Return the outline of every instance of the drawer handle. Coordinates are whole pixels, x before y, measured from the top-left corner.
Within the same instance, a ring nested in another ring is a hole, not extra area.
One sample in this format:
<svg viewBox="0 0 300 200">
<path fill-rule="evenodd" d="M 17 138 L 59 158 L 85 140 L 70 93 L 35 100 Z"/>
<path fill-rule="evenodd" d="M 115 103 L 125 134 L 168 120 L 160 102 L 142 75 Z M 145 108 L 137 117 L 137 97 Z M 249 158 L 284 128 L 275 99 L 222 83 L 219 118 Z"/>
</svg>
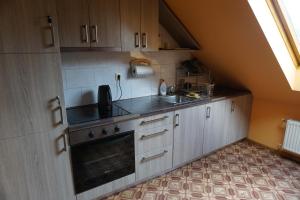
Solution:
<svg viewBox="0 0 300 200">
<path fill-rule="evenodd" d="M 140 124 L 140 125 L 144 125 L 156 122 L 161 121 L 168 118 L 168 116 L 165 116 L 163 117 L 151 120 L 146 121 L 142 121 Z"/>
<path fill-rule="evenodd" d="M 161 135 L 165 134 L 168 130 L 169 129 L 165 129 L 165 130 L 151 134 L 147 135 L 143 135 L 139 138 L 142 140 L 143 140 L 155 137 Z"/>
<path fill-rule="evenodd" d="M 147 162 L 157 158 L 159 158 L 165 155 L 165 154 L 169 151 L 165 150 L 163 152 L 156 155 L 155 155 L 148 157 L 144 157 L 141 159 L 141 163 Z"/>
</svg>

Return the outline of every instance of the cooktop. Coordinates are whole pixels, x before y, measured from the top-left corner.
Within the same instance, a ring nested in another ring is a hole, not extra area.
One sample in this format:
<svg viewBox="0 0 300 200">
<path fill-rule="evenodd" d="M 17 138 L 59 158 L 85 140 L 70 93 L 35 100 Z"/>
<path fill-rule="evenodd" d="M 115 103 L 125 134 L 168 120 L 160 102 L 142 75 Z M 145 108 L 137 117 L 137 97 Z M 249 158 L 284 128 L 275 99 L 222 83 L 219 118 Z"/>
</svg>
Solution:
<svg viewBox="0 0 300 200">
<path fill-rule="evenodd" d="M 99 109 L 98 104 L 91 104 L 89 105 L 82 106 L 67 108 L 66 110 L 67 114 L 67 118 L 69 125 L 74 125 L 83 123 L 88 122 L 95 121 L 103 119 L 111 118 L 121 116 L 127 115 L 131 114 L 127 111 L 114 104 L 112 106 L 111 110 L 105 110 Z"/>
</svg>

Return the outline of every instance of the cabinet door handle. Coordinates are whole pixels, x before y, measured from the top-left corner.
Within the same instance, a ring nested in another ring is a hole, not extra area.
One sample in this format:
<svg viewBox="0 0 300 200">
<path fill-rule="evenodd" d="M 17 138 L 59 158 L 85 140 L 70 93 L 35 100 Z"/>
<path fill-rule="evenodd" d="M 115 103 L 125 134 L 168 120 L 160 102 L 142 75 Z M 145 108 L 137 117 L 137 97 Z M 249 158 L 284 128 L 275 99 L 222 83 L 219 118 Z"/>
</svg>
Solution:
<svg viewBox="0 0 300 200">
<path fill-rule="evenodd" d="M 64 124 L 63 110 L 61 105 L 61 101 L 59 96 L 56 96 L 55 100 L 58 102 L 58 108 L 60 112 L 60 114 L 61 120 L 57 123 L 60 124 Z"/>
<path fill-rule="evenodd" d="M 54 29 L 53 24 L 53 20 L 52 16 L 47 16 L 47 19 L 50 30 L 51 38 L 51 43 L 49 45 L 50 47 L 54 47 L 55 45 Z"/>
<path fill-rule="evenodd" d="M 175 117 L 175 127 L 179 126 L 179 114 L 176 114 Z"/>
<path fill-rule="evenodd" d="M 231 112 L 234 112 L 235 110 L 235 102 L 233 100 L 231 103 Z"/>
<path fill-rule="evenodd" d="M 143 48 L 147 48 L 147 34 L 146 33 L 142 33 L 142 46 Z"/>
<path fill-rule="evenodd" d="M 140 37 L 138 32 L 136 32 L 135 35 L 135 48 L 139 48 L 140 46 Z"/>
<path fill-rule="evenodd" d="M 97 25 L 93 25 L 92 27 L 91 25 L 92 34 L 91 32 L 92 37 L 91 35 L 92 40 L 90 41 L 97 43 L 98 43 L 98 29 Z"/>
<path fill-rule="evenodd" d="M 64 146 L 62 150 L 63 151 L 67 152 L 67 148 L 66 137 L 66 133 L 64 133 L 63 136 L 63 142 Z"/>
<path fill-rule="evenodd" d="M 142 121 L 140 124 L 140 125 L 144 125 L 152 123 L 159 121 L 161 121 L 168 118 L 168 116 L 165 116 L 163 117 L 151 120 L 146 121 Z"/>
<path fill-rule="evenodd" d="M 89 42 L 88 25 L 86 24 L 81 26 L 81 30 L 82 42 L 87 43 Z"/>
<path fill-rule="evenodd" d="M 139 138 L 142 140 L 143 140 L 155 137 L 161 135 L 165 134 L 168 130 L 169 129 L 165 129 L 162 131 L 147 135 L 143 135 Z"/>
<path fill-rule="evenodd" d="M 149 157 L 144 157 L 141 159 L 141 163 L 142 163 L 158 158 L 163 156 L 169 151 L 165 150 L 163 152 Z"/>
<path fill-rule="evenodd" d="M 211 109 L 212 108 L 208 106 L 206 109 L 206 117 L 207 119 L 210 118 Z"/>
</svg>

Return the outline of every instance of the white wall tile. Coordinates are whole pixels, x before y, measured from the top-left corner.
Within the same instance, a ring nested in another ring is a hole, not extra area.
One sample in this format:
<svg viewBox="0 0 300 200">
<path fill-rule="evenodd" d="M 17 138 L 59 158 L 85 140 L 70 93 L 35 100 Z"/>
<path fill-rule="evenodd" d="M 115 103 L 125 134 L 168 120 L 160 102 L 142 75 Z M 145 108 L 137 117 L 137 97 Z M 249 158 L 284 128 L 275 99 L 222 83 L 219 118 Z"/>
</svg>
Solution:
<svg viewBox="0 0 300 200">
<path fill-rule="evenodd" d="M 81 88 L 76 88 L 78 89 L 68 89 L 64 90 L 65 103 L 66 107 L 71 107 L 79 105 L 85 105 L 82 102 L 82 97 L 81 99 L 82 95 Z"/>
<path fill-rule="evenodd" d="M 115 79 L 115 73 L 121 73 L 121 85 L 123 93 L 122 99 L 125 99 L 158 94 L 159 82 L 161 78 L 165 79 L 167 84 L 175 84 L 175 79 L 176 67 L 182 61 L 190 58 L 191 54 L 168 52 L 160 53 L 136 53 L 132 54 L 128 53 L 112 52 L 71 52 L 67 53 L 62 53 L 63 77 L 66 106 L 68 107 L 88 104 L 97 102 L 98 85 L 106 84 L 110 85 L 113 100 L 117 100 L 120 95 L 120 90 Z M 156 75 L 146 78 L 131 78 L 129 74 L 129 61 L 135 57 L 150 59 Z"/>
<path fill-rule="evenodd" d="M 95 85 L 94 74 L 94 70 L 92 69 L 75 69 L 71 70 L 65 70 L 66 76 L 66 81 L 67 89 L 73 88 L 86 87 L 92 86 Z"/>
</svg>

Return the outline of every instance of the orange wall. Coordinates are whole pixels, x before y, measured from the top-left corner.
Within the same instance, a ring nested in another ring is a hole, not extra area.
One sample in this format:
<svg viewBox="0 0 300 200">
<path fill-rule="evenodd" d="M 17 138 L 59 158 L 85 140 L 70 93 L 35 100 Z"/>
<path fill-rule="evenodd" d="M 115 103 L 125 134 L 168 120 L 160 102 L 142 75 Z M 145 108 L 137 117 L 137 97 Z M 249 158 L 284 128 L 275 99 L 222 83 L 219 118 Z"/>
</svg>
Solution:
<svg viewBox="0 0 300 200">
<path fill-rule="evenodd" d="M 254 97 L 253 112 L 249 137 L 254 140 L 274 148 L 281 142 L 283 130 L 278 129 L 281 123 L 281 118 L 287 118 L 290 116 L 298 117 L 295 112 L 300 109 L 300 92 L 296 92 L 292 91 L 257 21 L 247 1 L 241 0 L 166 0 L 170 7 L 186 26 L 201 46 L 200 52 L 194 54 L 212 70 L 217 77 L 218 82 L 227 84 L 233 86 L 247 88 L 253 93 Z M 259 99 L 264 99 L 264 101 L 258 100 Z"/>
<path fill-rule="evenodd" d="M 296 119 L 300 120 L 300 106 L 294 105 L 290 105 L 285 103 L 281 103 L 270 101 L 271 100 L 254 99 L 251 120 L 251 125 L 248 136 L 250 139 L 268 146 L 272 148 L 277 149 L 278 145 L 282 144 L 284 132 L 283 124 L 281 119 L 287 118 Z"/>
</svg>

